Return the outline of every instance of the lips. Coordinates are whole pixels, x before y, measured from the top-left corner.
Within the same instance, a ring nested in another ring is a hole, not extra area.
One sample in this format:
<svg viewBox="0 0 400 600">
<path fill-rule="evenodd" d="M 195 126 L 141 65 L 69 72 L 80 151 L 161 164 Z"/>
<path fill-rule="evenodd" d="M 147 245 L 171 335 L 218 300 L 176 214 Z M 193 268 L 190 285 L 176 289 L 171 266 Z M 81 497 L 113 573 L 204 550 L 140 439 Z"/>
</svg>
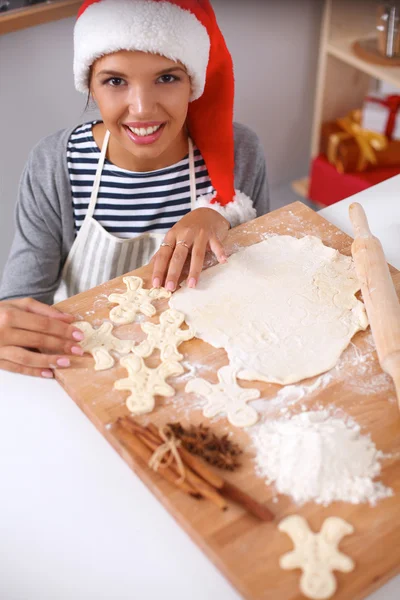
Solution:
<svg viewBox="0 0 400 600">
<path fill-rule="evenodd" d="M 141 145 L 146 144 L 151 144 L 158 140 L 160 136 L 161 136 L 165 126 L 165 123 L 155 122 L 149 123 L 131 123 L 123 125 L 124 129 L 128 136 L 130 140 L 137 144 Z"/>
<path fill-rule="evenodd" d="M 162 123 L 155 125 L 142 124 L 134 125 L 130 125 L 128 124 L 126 125 L 134 134 L 142 136 L 151 135 L 157 131 L 162 125 Z"/>
</svg>

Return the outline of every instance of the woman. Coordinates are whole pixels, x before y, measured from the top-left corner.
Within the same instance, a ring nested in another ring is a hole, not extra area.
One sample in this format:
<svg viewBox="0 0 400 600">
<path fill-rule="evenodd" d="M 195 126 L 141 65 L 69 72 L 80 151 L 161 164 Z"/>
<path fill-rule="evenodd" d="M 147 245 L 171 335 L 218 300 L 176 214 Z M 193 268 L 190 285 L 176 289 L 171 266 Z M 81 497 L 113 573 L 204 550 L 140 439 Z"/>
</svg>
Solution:
<svg viewBox="0 0 400 600">
<path fill-rule="evenodd" d="M 268 196 L 264 157 L 258 138 L 247 128 L 233 123 L 234 83 L 232 61 L 208 0 L 87 0 L 80 8 L 74 34 L 74 72 L 76 89 L 91 95 L 97 104 L 102 120 L 57 133 L 43 140 L 33 149 L 22 177 L 17 212 L 17 230 L 0 290 L 0 368 L 36 376 L 53 377 L 53 368 L 70 366 L 68 355 L 82 353 L 76 342 L 82 339 L 82 333 L 71 326 L 72 318 L 47 305 L 66 296 L 78 293 L 152 261 L 154 288 L 163 285 L 171 292 L 175 289 L 185 261 L 190 253 L 189 286 L 195 287 L 208 249 L 214 252 L 219 262 L 227 261 L 222 243 L 229 228 L 268 211 Z"/>
</svg>

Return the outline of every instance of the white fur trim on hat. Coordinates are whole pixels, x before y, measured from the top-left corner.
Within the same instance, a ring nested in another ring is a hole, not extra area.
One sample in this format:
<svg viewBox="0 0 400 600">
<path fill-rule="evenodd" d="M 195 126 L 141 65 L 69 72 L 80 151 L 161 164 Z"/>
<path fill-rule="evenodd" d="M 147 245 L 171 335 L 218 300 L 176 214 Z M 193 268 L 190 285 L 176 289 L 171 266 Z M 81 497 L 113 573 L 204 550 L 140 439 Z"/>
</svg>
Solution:
<svg viewBox="0 0 400 600">
<path fill-rule="evenodd" d="M 256 210 L 253 205 L 252 199 L 239 190 L 235 190 L 236 194 L 233 200 L 224 206 L 221 205 L 217 202 L 212 204 L 211 201 L 217 196 L 216 192 L 200 196 L 196 199 L 196 208 L 212 208 L 218 212 L 227 219 L 232 227 L 236 226 L 256 218 Z"/>
<path fill-rule="evenodd" d="M 94 61 L 101 56 L 122 50 L 134 50 L 158 54 L 175 61 L 180 61 L 186 68 L 191 79 L 192 89 L 191 101 L 199 98 L 204 90 L 210 47 L 210 40 L 206 29 L 193 13 L 169 2 L 155 2 L 151 0 L 101 0 L 88 6 L 76 22 L 74 33 L 74 70 L 75 86 L 78 91 L 88 92 L 89 70 Z"/>
</svg>

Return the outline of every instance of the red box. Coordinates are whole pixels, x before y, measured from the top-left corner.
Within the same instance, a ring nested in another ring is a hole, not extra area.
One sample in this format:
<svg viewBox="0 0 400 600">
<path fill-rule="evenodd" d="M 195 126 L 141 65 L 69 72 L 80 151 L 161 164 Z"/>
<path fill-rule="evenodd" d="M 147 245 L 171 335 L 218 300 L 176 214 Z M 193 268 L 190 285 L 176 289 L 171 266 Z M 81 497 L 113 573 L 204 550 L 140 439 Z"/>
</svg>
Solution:
<svg viewBox="0 0 400 600">
<path fill-rule="evenodd" d="M 369 171 L 353 173 L 346 173 L 342 174 L 338 172 L 334 165 L 330 164 L 325 156 L 321 154 L 312 161 L 310 176 L 310 183 L 308 197 L 311 200 L 323 206 L 328 206 L 396 175 L 400 173 L 400 167 L 379 167 Z"/>
</svg>

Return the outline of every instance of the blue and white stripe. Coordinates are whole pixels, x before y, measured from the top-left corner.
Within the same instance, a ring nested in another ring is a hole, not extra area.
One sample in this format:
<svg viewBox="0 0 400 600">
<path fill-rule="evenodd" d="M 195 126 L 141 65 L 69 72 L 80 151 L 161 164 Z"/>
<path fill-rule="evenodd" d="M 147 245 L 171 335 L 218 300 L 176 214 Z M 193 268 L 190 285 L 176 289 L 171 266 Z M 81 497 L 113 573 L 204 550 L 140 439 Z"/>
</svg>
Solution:
<svg viewBox="0 0 400 600">
<path fill-rule="evenodd" d="M 98 197 L 93 217 L 109 233 L 120 238 L 133 238 L 147 232 L 164 234 L 183 216 L 191 210 L 189 170 L 189 156 L 172 166 L 151 172 L 132 172 L 114 165 L 106 159 L 102 173 Z M 74 130 L 69 139 L 67 150 L 68 167 L 71 186 L 75 229 L 78 232 L 84 220 L 88 207 L 100 153 L 92 133 L 92 127 L 96 122 L 82 124 Z M 204 160 L 198 149 L 194 147 L 196 190 L 197 196 L 214 192 Z"/>
</svg>

